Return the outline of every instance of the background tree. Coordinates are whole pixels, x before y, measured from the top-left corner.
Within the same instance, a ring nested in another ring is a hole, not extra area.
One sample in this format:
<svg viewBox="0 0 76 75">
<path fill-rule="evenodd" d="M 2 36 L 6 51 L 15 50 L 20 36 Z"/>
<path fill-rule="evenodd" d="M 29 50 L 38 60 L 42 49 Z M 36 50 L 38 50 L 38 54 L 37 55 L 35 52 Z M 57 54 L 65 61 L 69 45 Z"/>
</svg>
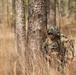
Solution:
<svg viewBox="0 0 76 75">
<path fill-rule="evenodd" d="M 16 34 L 17 46 L 17 50 L 19 55 L 19 59 L 17 60 L 16 69 L 16 75 L 25 75 L 25 53 L 24 55 L 25 51 L 26 41 L 26 37 L 25 33 L 26 35 L 25 26 L 25 11 L 24 0 L 16 0 L 15 6 L 16 8 Z"/>
<path fill-rule="evenodd" d="M 73 12 L 74 14 L 75 9 L 76 5 L 75 7 L 75 2 L 76 0 L 68 0 L 68 5 L 67 3 L 68 7 L 68 11 L 69 17 Z"/>
<path fill-rule="evenodd" d="M 2 21 L 2 0 L 0 0 L 0 25 Z"/>
<path fill-rule="evenodd" d="M 8 24 L 7 13 L 7 0 L 2 0 L 2 22 L 4 25 L 4 26 L 8 25 L 7 22 Z"/>
<path fill-rule="evenodd" d="M 74 19 L 76 22 L 76 0 L 73 1 L 73 5 L 72 10 L 73 8 L 72 13 L 73 14 L 74 12 Z"/>
<path fill-rule="evenodd" d="M 15 1 L 11 0 L 7 0 L 7 5 L 8 3 L 7 7 L 8 17 L 8 25 L 11 27 L 13 20 L 13 16 L 14 18 L 13 14 L 14 16 L 13 10 L 14 12 L 13 7 L 13 2 Z"/>
<path fill-rule="evenodd" d="M 71 0 L 68 0 L 68 10 L 70 14 L 70 10 Z"/>
<path fill-rule="evenodd" d="M 47 22 L 48 28 L 52 25 L 56 25 L 56 0 L 47 0 Z"/>
<path fill-rule="evenodd" d="M 65 4 L 64 0 L 62 0 L 60 1 L 60 5 L 61 11 L 60 11 L 62 18 L 65 14 Z"/>
</svg>

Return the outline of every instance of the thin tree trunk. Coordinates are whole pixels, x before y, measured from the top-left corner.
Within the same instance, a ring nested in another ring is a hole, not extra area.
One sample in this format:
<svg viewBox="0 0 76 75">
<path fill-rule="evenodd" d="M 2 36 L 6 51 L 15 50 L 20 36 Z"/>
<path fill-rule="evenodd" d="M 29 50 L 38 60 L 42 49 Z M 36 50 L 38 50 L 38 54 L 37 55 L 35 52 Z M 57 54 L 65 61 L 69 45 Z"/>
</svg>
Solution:
<svg viewBox="0 0 76 75">
<path fill-rule="evenodd" d="M 76 0 L 75 1 L 75 22 L 76 20 Z"/>
<path fill-rule="evenodd" d="M 68 13 L 70 17 L 70 13 L 71 5 L 70 6 L 71 1 L 69 0 L 68 1 Z"/>
<path fill-rule="evenodd" d="M 52 26 L 52 25 L 56 25 L 56 0 L 47 0 L 47 22 L 48 28 Z"/>
<path fill-rule="evenodd" d="M 19 59 L 17 60 L 16 67 L 16 75 L 25 75 L 25 53 L 24 55 L 25 51 L 26 41 L 26 37 L 25 33 L 26 35 L 25 26 L 25 13 L 24 0 L 16 0 L 15 6 L 16 8 L 16 32 L 17 46 L 17 50 L 19 55 Z"/>
<path fill-rule="evenodd" d="M 60 9 L 61 9 L 60 11 L 62 18 L 65 14 L 64 7 L 65 5 L 64 0 L 61 0 L 60 3 Z"/>
<path fill-rule="evenodd" d="M 2 22 L 2 0 L 0 0 L 0 25 Z"/>
<path fill-rule="evenodd" d="M 8 23 L 10 27 L 12 25 L 13 17 L 13 0 L 8 0 L 7 4 L 8 4 L 7 8 L 8 7 L 7 11 L 8 13 Z"/>
<path fill-rule="evenodd" d="M 2 3 L 2 21 L 3 25 L 5 25 L 6 26 L 8 22 L 7 17 L 7 0 L 3 0 Z"/>
</svg>

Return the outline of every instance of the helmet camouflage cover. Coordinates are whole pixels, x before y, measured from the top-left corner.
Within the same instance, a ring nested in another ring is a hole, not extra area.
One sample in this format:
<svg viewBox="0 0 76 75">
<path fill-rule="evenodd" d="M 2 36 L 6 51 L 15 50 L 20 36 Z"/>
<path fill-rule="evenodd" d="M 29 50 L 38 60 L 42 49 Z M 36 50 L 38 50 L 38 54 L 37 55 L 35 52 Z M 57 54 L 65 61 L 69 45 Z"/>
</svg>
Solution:
<svg viewBox="0 0 76 75">
<path fill-rule="evenodd" d="M 59 28 L 56 26 L 50 26 L 52 27 L 48 29 L 47 32 L 48 34 L 59 35 L 60 31 L 59 33 Z"/>
</svg>

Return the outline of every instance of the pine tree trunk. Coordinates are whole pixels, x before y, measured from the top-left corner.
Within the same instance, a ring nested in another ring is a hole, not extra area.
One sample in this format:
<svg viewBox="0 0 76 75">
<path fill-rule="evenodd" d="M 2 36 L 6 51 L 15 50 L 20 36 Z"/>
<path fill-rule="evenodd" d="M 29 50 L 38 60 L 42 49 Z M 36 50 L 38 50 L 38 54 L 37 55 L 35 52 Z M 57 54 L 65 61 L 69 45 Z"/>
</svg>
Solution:
<svg viewBox="0 0 76 75">
<path fill-rule="evenodd" d="M 47 75 L 48 73 L 47 74 L 47 69 L 46 67 L 45 69 L 46 65 L 44 61 L 44 58 L 42 52 L 42 46 L 43 42 L 46 37 L 46 30 L 47 20 L 46 9 L 45 0 L 29 0 L 29 17 L 28 32 L 28 50 L 32 60 L 30 60 L 31 66 L 29 66 L 29 68 L 30 72 L 29 70 L 30 74 L 28 75 Z M 46 69 L 46 73 L 45 71 Z"/>
<path fill-rule="evenodd" d="M 0 25 L 2 22 L 2 0 L 0 0 Z"/>
<path fill-rule="evenodd" d="M 56 0 L 47 0 L 47 20 L 48 28 L 52 26 L 52 25 L 56 25 Z"/>
<path fill-rule="evenodd" d="M 24 0 L 16 0 L 15 7 L 16 5 L 16 35 L 17 45 L 17 49 L 19 57 L 18 61 L 17 59 L 16 68 L 16 75 L 25 75 L 25 53 L 24 55 L 25 51 L 26 41 L 26 37 L 25 33 L 26 35 L 25 26 L 25 13 Z"/>
<path fill-rule="evenodd" d="M 8 23 L 10 27 L 12 25 L 13 17 L 13 0 L 8 0 L 8 3 L 7 1 L 8 7 L 7 5 L 8 9 L 7 7 L 8 17 Z"/>
<path fill-rule="evenodd" d="M 70 0 L 68 0 L 68 9 L 70 15 Z"/>
<path fill-rule="evenodd" d="M 76 0 L 75 1 L 75 17 L 74 18 L 76 22 Z"/>
<path fill-rule="evenodd" d="M 8 24 L 7 15 L 7 0 L 2 0 L 2 22 L 4 26 L 8 25 L 7 22 Z"/>
<path fill-rule="evenodd" d="M 60 0 L 60 11 L 62 18 L 65 14 L 64 7 L 65 5 L 64 0 Z"/>
</svg>

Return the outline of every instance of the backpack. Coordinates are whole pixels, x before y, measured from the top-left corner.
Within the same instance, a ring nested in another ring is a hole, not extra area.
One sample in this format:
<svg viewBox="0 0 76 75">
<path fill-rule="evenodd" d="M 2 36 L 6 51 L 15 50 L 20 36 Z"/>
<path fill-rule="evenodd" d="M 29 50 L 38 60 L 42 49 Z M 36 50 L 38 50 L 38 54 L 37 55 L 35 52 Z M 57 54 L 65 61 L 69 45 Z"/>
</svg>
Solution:
<svg viewBox="0 0 76 75">
<path fill-rule="evenodd" d="M 63 44 L 66 50 L 64 51 L 66 51 L 64 56 L 66 61 L 69 60 L 73 60 L 74 56 L 74 39 L 70 39 L 64 35 L 62 33 L 61 37 L 61 41 Z"/>
</svg>

